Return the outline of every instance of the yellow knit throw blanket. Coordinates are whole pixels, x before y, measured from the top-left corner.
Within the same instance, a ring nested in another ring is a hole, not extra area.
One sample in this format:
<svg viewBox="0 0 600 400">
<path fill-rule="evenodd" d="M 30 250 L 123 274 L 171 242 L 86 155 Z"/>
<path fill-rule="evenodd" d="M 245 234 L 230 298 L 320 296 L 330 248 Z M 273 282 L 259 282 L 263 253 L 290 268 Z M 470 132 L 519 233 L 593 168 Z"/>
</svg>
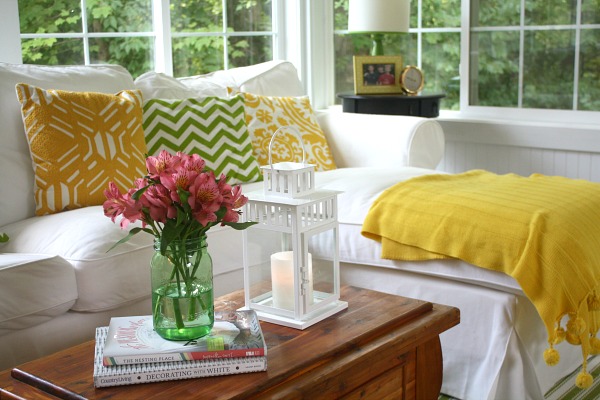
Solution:
<svg viewBox="0 0 600 400">
<path fill-rule="evenodd" d="M 583 368 L 576 380 L 577 387 L 585 388 L 592 384 L 593 378 L 587 371 L 588 355 L 600 353 L 600 341 L 596 336 L 600 327 L 600 234 L 600 183 L 534 174 L 527 178 L 512 174 L 500 175 L 478 170 L 455 175 L 427 175 L 401 182 L 385 191 L 373 204 L 363 224 L 362 235 L 382 243 L 382 258 L 405 260 L 456 258 L 484 268 L 504 272 L 515 279 L 536 308 L 548 331 L 549 348 L 543 353 L 547 365 L 556 365 L 559 360 L 559 352 L 553 346 L 565 339 L 572 344 L 581 346 L 583 357 Z"/>
</svg>

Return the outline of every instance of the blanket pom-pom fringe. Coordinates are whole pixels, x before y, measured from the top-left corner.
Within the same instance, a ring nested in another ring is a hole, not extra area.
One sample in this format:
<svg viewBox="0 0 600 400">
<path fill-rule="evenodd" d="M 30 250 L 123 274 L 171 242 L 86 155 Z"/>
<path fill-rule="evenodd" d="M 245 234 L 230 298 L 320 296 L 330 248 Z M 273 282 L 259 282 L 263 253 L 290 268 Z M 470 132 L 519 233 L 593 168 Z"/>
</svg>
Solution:
<svg viewBox="0 0 600 400">
<path fill-rule="evenodd" d="M 543 354 L 546 364 L 550 366 L 553 366 L 558 364 L 560 360 L 560 355 L 558 351 L 552 347 L 551 347 L 547 349 L 546 349 Z"/>
<path fill-rule="evenodd" d="M 581 345 L 581 340 L 580 336 L 572 334 L 573 333 L 567 332 L 566 337 L 567 342 L 571 344 L 576 346 Z"/>
<path fill-rule="evenodd" d="M 579 317 L 575 317 L 577 318 L 571 318 L 567 323 L 567 332 L 572 335 L 577 336 L 584 334 L 587 328 L 587 325 L 584 319 Z"/>
<path fill-rule="evenodd" d="M 558 344 L 564 341 L 566 337 L 566 332 L 562 327 L 558 327 L 555 331 L 555 336 L 553 340 L 553 344 Z"/>
<path fill-rule="evenodd" d="M 592 293 L 588 298 L 587 300 L 588 306 L 589 311 L 600 311 L 600 300 L 597 295 L 596 293 Z"/>
<path fill-rule="evenodd" d="M 600 339 L 599 339 L 596 337 L 592 337 L 590 340 L 591 354 L 596 355 L 600 354 Z"/>
<path fill-rule="evenodd" d="M 581 389 L 585 389 L 589 388 L 592 384 L 593 382 L 593 378 L 591 374 L 590 374 L 586 371 L 582 371 L 577 375 L 575 383 L 577 387 Z"/>
</svg>

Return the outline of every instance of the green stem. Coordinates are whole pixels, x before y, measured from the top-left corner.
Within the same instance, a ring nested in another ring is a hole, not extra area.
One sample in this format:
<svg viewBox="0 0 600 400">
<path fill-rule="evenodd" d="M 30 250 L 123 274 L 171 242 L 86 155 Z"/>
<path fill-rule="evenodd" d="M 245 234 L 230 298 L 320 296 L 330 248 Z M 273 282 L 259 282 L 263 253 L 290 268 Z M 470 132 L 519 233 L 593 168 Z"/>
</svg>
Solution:
<svg viewBox="0 0 600 400">
<path fill-rule="evenodd" d="M 173 298 L 173 309 L 175 316 L 175 322 L 178 329 L 182 329 L 185 327 L 182 316 L 180 307 L 179 298 L 177 298 L 179 297 Z"/>
<path fill-rule="evenodd" d="M 177 279 L 177 290 L 178 296 L 172 298 L 173 304 L 173 310 L 175 318 L 175 322 L 178 329 L 184 328 L 184 324 L 181 313 L 179 301 L 179 297 L 182 295 L 181 288 L 181 284 L 179 274 L 179 269 L 175 263 L 174 268 Z"/>
<path fill-rule="evenodd" d="M 189 250 L 195 252 L 192 265 L 189 264 L 189 256 L 193 255 L 188 253 L 188 238 L 191 234 L 191 231 L 181 235 L 181 239 L 174 241 L 167 245 L 168 249 L 166 255 L 173 267 L 169 279 L 172 283 L 176 279 L 177 291 L 178 297 L 172 297 L 174 315 L 176 327 L 179 329 L 185 328 L 184 320 L 193 321 L 195 317 L 198 305 L 202 310 L 206 310 L 206 305 L 201 296 L 192 296 L 194 285 L 194 278 L 199 268 L 202 261 L 202 241 L 199 249 L 194 248 Z M 183 315 L 181 307 L 180 298 L 184 297 L 184 289 L 185 295 L 189 301 L 187 308 L 187 315 Z M 199 301 L 196 305 L 196 297 Z"/>
<path fill-rule="evenodd" d="M 201 240 L 201 246 L 199 250 L 197 255 L 194 260 L 194 264 L 192 269 L 191 276 L 189 292 L 193 289 L 191 287 L 192 281 L 202 260 L 202 238 Z M 196 312 L 196 301 L 190 301 L 188 312 L 188 317 L 190 321 L 193 320 L 193 316 Z M 207 309 L 203 301 L 202 296 L 197 296 L 198 301 L 202 310 Z"/>
<path fill-rule="evenodd" d="M 158 308 L 160 307 L 162 300 L 163 296 L 160 293 L 160 288 L 156 293 L 157 297 L 154 310 L 153 312 L 153 316 L 156 316 L 158 312 Z"/>
</svg>

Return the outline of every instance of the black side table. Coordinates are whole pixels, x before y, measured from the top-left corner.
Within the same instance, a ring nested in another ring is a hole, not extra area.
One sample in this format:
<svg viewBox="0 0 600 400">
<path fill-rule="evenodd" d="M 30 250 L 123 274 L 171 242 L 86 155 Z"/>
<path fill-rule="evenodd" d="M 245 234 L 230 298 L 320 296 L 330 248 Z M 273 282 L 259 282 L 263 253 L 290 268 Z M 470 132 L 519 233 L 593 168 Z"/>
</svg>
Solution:
<svg viewBox="0 0 600 400">
<path fill-rule="evenodd" d="M 343 112 L 370 114 L 403 115 L 426 117 L 437 117 L 439 113 L 441 98 L 445 97 L 445 93 L 430 94 L 426 93 L 415 95 L 388 95 L 358 95 L 351 93 L 340 93 L 336 96 L 342 99 Z"/>
</svg>

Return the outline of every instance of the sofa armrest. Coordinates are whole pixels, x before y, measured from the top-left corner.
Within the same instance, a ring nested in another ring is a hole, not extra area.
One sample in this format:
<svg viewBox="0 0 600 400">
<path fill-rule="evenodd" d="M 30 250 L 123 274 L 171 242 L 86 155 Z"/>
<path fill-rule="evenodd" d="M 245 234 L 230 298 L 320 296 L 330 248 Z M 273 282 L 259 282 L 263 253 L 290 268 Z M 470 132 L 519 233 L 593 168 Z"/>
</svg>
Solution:
<svg viewBox="0 0 600 400">
<path fill-rule="evenodd" d="M 441 125 L 435 120 L 417 117 L 388 115 L 360 114 L 342 112 L 340 106 L 335 106 L 328 109 L 316 111 L 317 119 L 327 138 L 334 159 L 338 167 L 371 167 L 406 166 L 435 169 L 443 157 L 444 151 L 444 134 Z"/>
</svg>

